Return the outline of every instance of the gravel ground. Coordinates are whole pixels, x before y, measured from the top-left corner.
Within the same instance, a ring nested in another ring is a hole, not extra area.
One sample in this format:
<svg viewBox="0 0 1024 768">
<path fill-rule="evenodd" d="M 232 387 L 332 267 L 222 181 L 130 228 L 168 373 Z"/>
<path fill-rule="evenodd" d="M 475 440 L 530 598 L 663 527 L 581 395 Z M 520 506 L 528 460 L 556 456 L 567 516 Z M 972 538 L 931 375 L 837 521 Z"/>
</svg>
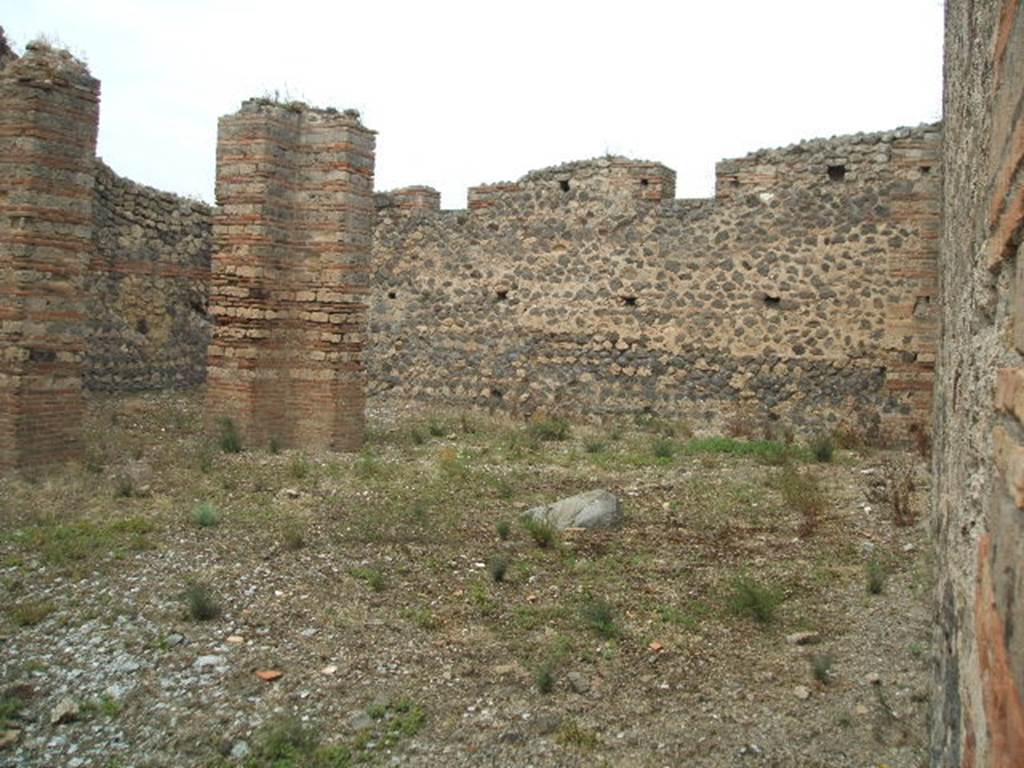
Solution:
<svg viewBox="0 0 1024 768">
<path fill-rule="evenodd" d="M 199 396 L 161 395 L 91 401 L 87 460 L 42 480 L 0 479 L 0 766 L 342 766 L 352 764 L 426 766 L 923 766 L 930 657 L 930 560 L 923 521 L 896 526 L 882 482 L 888 467 L 905 461 L 916 479 L 909 510 L 920 519 L 928 489 L 924 465 L 886 452 L 841 450 L 827 463 L 759 441 L 689 441 L 682 426 L 651 420 L 566 425 L 378 406 L 371 411 L 368 450 L 357 456 L 248 449 L 226 454 L 199 432 Z M 618 494 L 627 517 L 620 531 L 566 532 L 551 547 L 541 548 L 517 520 L 526 508 L 594 488 Z M 802 513 L 783 487 L 794 476 L 810 481 L 825 500 L 820 510 Z M 736 607 L 736 590 L 746 583 L 765 588 L 754 603 L 773 615 L 764 622 Z M 195 585 L 206 586 L 214 617 L 198 621 L 184 596 Z M 878 595 L 865 588 L 870 563 L 882 587 Z M 498 558 L 508 565 L 502 583 L 490 575 Z M 502 520 L 511 524 L 507 540 L 496 529 Z"/>
</svg>

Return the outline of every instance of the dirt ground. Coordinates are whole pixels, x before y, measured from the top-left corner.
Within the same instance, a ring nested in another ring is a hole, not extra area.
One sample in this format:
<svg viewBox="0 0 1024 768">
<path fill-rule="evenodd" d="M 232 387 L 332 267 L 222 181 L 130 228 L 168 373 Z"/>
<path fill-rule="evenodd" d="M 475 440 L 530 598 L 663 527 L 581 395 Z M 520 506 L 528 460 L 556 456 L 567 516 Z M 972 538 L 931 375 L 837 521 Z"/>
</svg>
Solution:
<svg viewBox="0 0 1024 768">
<path fill-rule="evenodd" d="M 876 449 L 840 449 L 825 463 L 806 448 L 754 440 L 691 438 L 684 426 L 647 417 L 572 424 L 373 406 L 365 452 L 347 455 L 231 445 L 231 436 L 202 436 L 197 394 L 95 399 L 90 403 L 86 460 L 42 479 L 0 479 L 0 766 L 461 766 L 924 766 L 930 668 L 930 555 L 923 518 L 928 480 L 922 462 L 913 462 L 914 492 L 898 526 L 885 477 L 906 458 Z M 545 531 L 527 531 L 520 519 L 525 509 L 598 487 L 618 494 L 627 517 L 621 530 L 565 532 L 543 547 Z"/>
</svg>

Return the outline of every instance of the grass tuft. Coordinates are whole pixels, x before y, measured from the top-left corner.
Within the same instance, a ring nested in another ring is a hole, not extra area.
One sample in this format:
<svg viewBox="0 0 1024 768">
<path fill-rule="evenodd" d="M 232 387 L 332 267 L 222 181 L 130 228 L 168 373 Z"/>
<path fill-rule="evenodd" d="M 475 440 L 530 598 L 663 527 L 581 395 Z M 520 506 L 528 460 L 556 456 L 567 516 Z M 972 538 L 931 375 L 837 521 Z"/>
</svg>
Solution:
<svg viewBox="0 0 1024 768">
<path fill-rule="evenodd" d="M 734 579 L 731 584 L 729 593 L 726 599 L 727 606 L 734 615 L 750 618 L 762 624 L 769 624 L 774 620 L 776 611 L 782 599 L 778 591 L 763 585 L 751 578 L 742 576 Z"/>
<path fill-rule="evenodd" d="M 221 514 L 217 508 L 210 502 L 203 502 L 194 509 L 191 516 L 193 523 L 202 528 L 213 527 L 219 524 L 221 519 Z"/>
<path fill-rule="evenodd" d="M 873 555 L 867 561 L 865 565 L 866 589 L 869 594 L 877 595 L 881 594 L 884 590 L 887 578 L 887 573 L 884 565 L 877 556 Z"/>
<path fill-rule="evenodd" d="M 209 621 L 215 619 L 221 615 L 222 610 L 211 590 L 206 584 L 199 582 L 191 582 L 185 587 L 184 598 L 190 617 L 196 621 Z"/>
<path fill-rule="evenodd" d="M 223 453 L 240 453 L 243 449 L 241 437 L 236 424 L 230 417 L 223 417 L 219 423 L 219 445 Z"/>
<path fill-rule="evenodd" d="M 503 556 L 498 555 L 491 558 L 488 564 L 488 570 L 494 582 L 499 583 L 504 582 L 508 568 L 508 560 Z"/>
<path fill-rule="evenodd" d="M 537 440 L 546 442 L 567 440 L 571 435 L 571 428 L 568 422 L 556 417 L 539 417 L 532 420 L 527 427 L 528 436 Z"/>
<path fill-rule="evenodd" d="M 496 530 L 498 537 L 502 540 L 508 540 L 511 534 L 511 524 L 506 520 L 500 520 L 496 525 Z"/>
<path fill-rule="evenodd" d="M 546 521 L 527 516 L 523 518 L 522 523 L 523 527 L 532 538 L 539 548 L 549 548 L 553 546 L 557 539 L 557 531 L 553 525 Z"/>
<path fill-rule="evenodd" d="M 586 626 L 603 638 L 610 639 L 617 637 L 620 632 L 616 620 L 614 607 L 604 599 L 592 597 L 587 597 L 580 608 L 580 614 Z"/>
<path fill-rule="evenodd" d="M 822 463 L 827 463 L 832 461 L 836 446 L 835 440 L 831 435 L 824 434 L 814 437 L 810 442 L 808 447 L 815 460 Z"/>
</svg>

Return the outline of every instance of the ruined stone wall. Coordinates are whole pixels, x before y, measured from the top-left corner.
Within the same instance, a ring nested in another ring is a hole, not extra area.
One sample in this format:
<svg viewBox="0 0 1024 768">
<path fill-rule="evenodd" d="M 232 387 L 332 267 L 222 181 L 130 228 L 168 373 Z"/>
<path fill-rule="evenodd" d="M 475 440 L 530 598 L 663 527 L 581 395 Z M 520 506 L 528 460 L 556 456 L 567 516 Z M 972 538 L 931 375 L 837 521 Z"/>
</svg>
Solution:
<svg viewBox="0 0 1024 768">
<path fill-rule="evenodd" d="M 98 119 L 98 82 L 71 55 L 42 44 L 31 44 L 21 59 L 1 50 L 5 64 L 0 71 L 0 469 L 36 468 L 78 455 L 82 412 L 82 363 L 85 347 L 84 276 L 91 248 L 94 173 L 93 166 Z"/>
<path fill-rule="evenodd" d="M 361 125 L 357 112 L 313 109 L 303 105 L 250 100 L 238 112 L 220 119 L 217 156 L 217 209 L 215 213 L 210 312 L 216 323 L 208 360 L 208 412 L 211 418 L 232 418 L 251 441 L 356 450 L 362 442 L 365 380 L 362 364 L 373 213 L 374 134 Z"/>
<path fill-rule="evenodd" d="M 89 332 L 83 374 L 86 389 L 113 392 L 190 387 L 205 381 L 206 356 L 211 334 L 207 311 L 212 241 L 212 209 L 206 205 L 131 182 L 97 162 L 95 182 L 93 245 L 85 283 Z"/>
<path fill-rule="evenodd" d="M 950 0 L 946 6 L 942 263 L 940 300 L 943 332 L 936 384 L 934 479 L 934 523 L 939 563 L 937 697 L 932 720 L 933 765 L 951 767 L 1018 766 L 1024 758 L 1024 467 L 1024 256 L 1020 251 L 1024 211 L 1024 15 L 1017 0 Z"/>
<path fill-rule="evenodd" d="M 938 186 L 941 177 L 937 126 L 811 142 L 720 163 L 715 200 L 674 200 L 675 173 L 658 164 L 611 157 L 532 172 L 518 182 L 472 188 L 467 211 L 442 211 L 434 204 L 402 205 L 406 191 L 378 196 L 369 364 L 371 391 L 415 400 L 516 410 L 600 413 L 652 410 L 718 429 L 730 419 L 776 420 L 799 429 L 835 426 L 844 421 L 884 427 L 898 437 L 928 421 L 936 328 L 935 296 Z"/>
</svg>

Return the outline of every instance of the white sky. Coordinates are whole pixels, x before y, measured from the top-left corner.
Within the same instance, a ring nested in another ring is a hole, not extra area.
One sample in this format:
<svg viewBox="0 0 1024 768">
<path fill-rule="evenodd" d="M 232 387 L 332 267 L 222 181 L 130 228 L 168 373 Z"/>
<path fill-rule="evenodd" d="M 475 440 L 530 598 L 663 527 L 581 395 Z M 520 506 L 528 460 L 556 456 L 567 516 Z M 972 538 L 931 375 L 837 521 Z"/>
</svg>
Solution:
<svg viewBox="0 0 1024 768">
<path fill-rule="evenodd" d="M 102 84 L 99 154 L 118 172 L 139 182 L 212 201 L 217 116 L 235 111 L 246 97 L 275 93 L 317 105 L 359 109 L 367 126 L 377 131 L 377 189 L 424 183 L 442 190 L 444 208 L 464 207 L 467 186 L 517 178 L 532 169 L 611 153 L 663 162 L 678 172 L 677 197 L 711 196 L 716 160 L 808 138 L 932 122 L 941 118 L 942 0 L 688 0 L 611 2 L 447 0 L 392 1 L 233 0 L 12 0 L 0 14 L 0 21 L 19 54 L 27 41 L 43 33 L 85 58 Z"/>
</svg>

